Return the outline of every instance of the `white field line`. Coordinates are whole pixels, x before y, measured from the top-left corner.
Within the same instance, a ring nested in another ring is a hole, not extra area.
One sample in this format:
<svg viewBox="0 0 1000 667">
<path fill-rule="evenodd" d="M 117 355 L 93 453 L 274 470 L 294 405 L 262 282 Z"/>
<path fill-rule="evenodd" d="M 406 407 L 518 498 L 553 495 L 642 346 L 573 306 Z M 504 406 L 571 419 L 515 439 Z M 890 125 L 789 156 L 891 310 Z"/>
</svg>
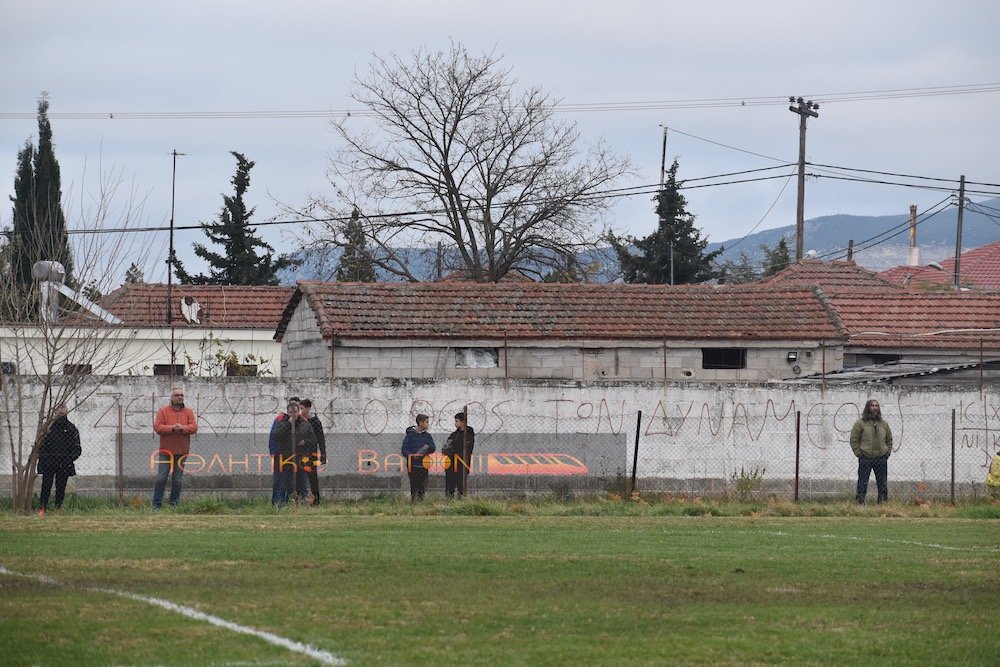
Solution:
<svg viewBox="0 0 1000 667">
<path fill-rule="evenodd" d="M 754 531 L 740 530 L 739 534 L 761 534 L 785 537 L 803 537 L 823 539 L 869 542 L 880 542 L 888 544 L 900 544 L 935 549 L 954 551 L 960 551 L 994 553 L 1000 553 L 1000 547 L 963 547 L 933 543 L 928 543 L 906 540 L 901 540 L 886 538 L 872 538 L 859 536 L 826 534 L 798 534 L 782 531 Z M 720 533 L 725 531 L 711 531 Z"/>
<path fill-rule="evenodd" d="M 325 665 L 348 665 L 347 661 L 327 651 L 265 631 L 238 624 L 184 605 L 180 605 L 160 598 L 152 597 L 115 589 L 92 587 L 85 587 L 86 591 L 113 595 L 127 599 L 143 602 L 181 615 L 191 619 L 204 622 L 241 634 L 252 636 L 290 651 L 303 654 Z M 14 572 L 0 565 L 0 574 L 15 577 L 29 579 L 51 585 L 64 586 L 60 582 L 44 575 Z"/>
</svg>

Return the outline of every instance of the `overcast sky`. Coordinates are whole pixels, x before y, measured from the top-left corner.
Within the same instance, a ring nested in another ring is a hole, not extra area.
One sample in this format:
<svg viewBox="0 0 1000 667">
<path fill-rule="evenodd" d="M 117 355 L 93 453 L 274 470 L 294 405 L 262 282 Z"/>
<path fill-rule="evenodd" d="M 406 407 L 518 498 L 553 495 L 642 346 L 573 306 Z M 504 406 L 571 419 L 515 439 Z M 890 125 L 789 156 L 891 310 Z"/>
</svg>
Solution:
<svg viewBox="0 0 1000 667">
<path fill-rule="evenodd" d="M 231 114 L 273 111 L 341 111 L 354 108 L 349 96 L 354 72 L 368 72 L 372 54 L 407 53 L 423 45 L 438 51 L 458 41 L 475 53 L 499 53 L 522 84 L 539 86 L 567 105 L 595 104 L 600 110 L 560 112 L 578 125 L 586 141 L 603 138 L 612 150 L 630 157 L 641 174 L 632 186 L 658 183 L 663 126 L 669 127 L 667 157 L 680 159 L 680 178 L 689 180 L 797 161 L 799 120 L 786 103 L 758 104 L 754 101 L 800 95 L 820 103 L 819 118 L 809 120 L 807 159 L 813 163 L 937 178 L 1000 184 L 1000 38 L 1000 3 L 990 0 L 752 1 L 748 0 L 523 2 L 434 1 L 174 0 L 167 2 L 72 0 L 1 0 L 0 21 L 0 192 L 12 195 L 17 151 L 29 139 L 37 142 L 34 113 L 40 91 L 47 91 L 64 193 L 87 200 L 101 175 L 117 174 L 145 200 L 143 226 L 164 226 L 170 221 L 172 150 L 177 149 L 176 225 L 214 221 L 235 170 L 231 149 L 256 162 L 247 199 L 258 207 L 254 220 L 265 220 L 279 212 L 275 200 L 298 206 L 312 193 L 329 194 L 325 177 L 327 156 L 336 146 L 326 118 L 312 117 L 239 119 Z M 708 239 L 720 241 L 795 222 L 795 178 L 686 190 L 690 209 Z M 911 203 L 927 209 L 948 196 L 939 191 L 820 178 L 807 182 L 806 218 L 839 213 L 877 215 L 906 213 Z M 645 195 L 620 202 L 607 221 L 630 234 L 646 235 L 656 226 L 652 201 Z M 177 234 L 178 255 L 197 271 L 190 243 L 205 240 L 200 230 Z M 292 241 L 275 227 L 260 230 L 279 253 L 292 249 Z M 181 114 L 183 118 L 111 118 L 115 114 Z M 161 261 L 147 271 L 147 280 L 166 280 Z M 929 94 L 928 89 L 969 89 L 994 83 L 964 94 Z M 0 227 L 11 224 L 11 207 L 5 195 Z M 229 118 L 195 118 L 194 112 L 229 112 Z M 165 253 L 167 233 L 160 233 L 151 245 Z M 681 109 L 676 102 L 728 100 Z M 60 114 L 101 113 L 92 119 L 62 118 Z M 615 109 L 615 105 L 644 102 L 649 109 Z M 853 102 L 845 93 L 873 93 Z M 71 227 L 77 223 L 76 207 L 68 211 Z"/>
</svg>

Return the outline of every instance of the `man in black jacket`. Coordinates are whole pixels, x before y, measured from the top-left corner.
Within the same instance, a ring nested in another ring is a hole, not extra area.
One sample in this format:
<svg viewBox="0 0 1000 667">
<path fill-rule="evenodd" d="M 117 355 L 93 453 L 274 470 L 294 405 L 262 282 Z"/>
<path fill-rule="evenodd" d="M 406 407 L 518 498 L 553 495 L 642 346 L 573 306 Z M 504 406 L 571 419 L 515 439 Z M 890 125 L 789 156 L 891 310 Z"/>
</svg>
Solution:
<svg viewBox="0 0 1000 667">
<path fill-rule="evenodd" d="M 79 458 L 82 452 L 80 436 L 77 427 L 68 420 L 68 410 L 66 404 L 60 404 L 55 409 L 54 414 L 55 420 L 51 423 L 40 448 L 37 464 L 37 472 L 42 475 L 39 516 L 45 516 L 51 489 L 54 481 L 56 489 L 55 498 L 55 508 L 62 508 L 68 477 L 76 475 L 74 461 Z"/>
<path fill-rule="evenodd" d="M 313 406 L 311 399 L 303 399 L 300 401 L 301 411 L 301 416 L 307 420 L 314 430 L 318 447 L 319 455 L 320 453 L 318 464 L 324 466 L 327 462 L 327 455 L 324 430 L 322 423 L 318 416 L 310 412 Z M 318 505 L 320 502 L 320 489 L 318 475 L 318 465 L 314 464 L 308 472 L 308 477 L 310 488 L 313 498 L 313 505 Z"/>
<path fill-rule="evenodd" d="M 467 489 L 467 480 L 472 459 L 475 433 L 473 428 L 467 425 L 467 417 L 465 411 L 455 414 L 454 421 L 456 429 L 448 438 L 446 444 L 441 453 L 446 456 L 445 483 L 447 497 L 453 497 L 457 489 L 460 496 L 465 496 Z"/>
<path fill-rule="evenodd" d="M 298 401 L 289 400 L 284 416 L 279 415 L 272 428 L 269 444 L 274 452 L 274 467 L 275 475 L 272 502 L 276 507 L 285 505 L 294 491 L 297 496 L 296 500 L 301 504 L 305 504 L 306 478 L 306 468 L 311 467 L 316 449 L 316 438 L 312 426 L 300 415 L 300 405 Z"/>
</svg>

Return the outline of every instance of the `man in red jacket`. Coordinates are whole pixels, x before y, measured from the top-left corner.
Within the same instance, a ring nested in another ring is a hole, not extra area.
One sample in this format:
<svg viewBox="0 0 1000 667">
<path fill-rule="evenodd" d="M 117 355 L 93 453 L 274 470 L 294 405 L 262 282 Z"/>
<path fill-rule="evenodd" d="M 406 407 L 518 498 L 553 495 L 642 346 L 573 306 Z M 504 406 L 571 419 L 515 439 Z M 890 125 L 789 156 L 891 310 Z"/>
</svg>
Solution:
<svg viewBox="0 0 1000 667">
<path fill-rule="evenodd" d="M 184 458 L 189 454 L 191 435 L 197 432 L 197 423 L 193 411 L 184 405 L 184 390 L 180 388 L 172 388 L 170 403 L 159 410 L 154 419 L 154 430 L 160 437 L 160 445 L 155 454 L 157 473 L 152 503 L 154 510 L 160 510 L 167 481 L 172 474 L 169 501 L 171 508 L 178 504 L 182 486 Z"/>
</svg>

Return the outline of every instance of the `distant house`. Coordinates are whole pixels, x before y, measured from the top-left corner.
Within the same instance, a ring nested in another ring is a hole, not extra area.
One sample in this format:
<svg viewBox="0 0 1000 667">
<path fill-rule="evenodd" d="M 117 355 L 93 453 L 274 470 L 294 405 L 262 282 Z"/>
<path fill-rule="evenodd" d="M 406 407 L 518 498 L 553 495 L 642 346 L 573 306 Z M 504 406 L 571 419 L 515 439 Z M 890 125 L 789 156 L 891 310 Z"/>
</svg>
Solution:
<svg viewBox="0 0 1000 667">
<path fill-rule="evenodd" d="M 1000 240 L 960 254 L 959 269 L 959 285 L 961 289 L 984 290 L 1000 290 Z M 899 266 L 880 272 L 879 276 L 910 289 L 937 290 L 947 289 L 954 286 L 955 260 L 951 258 L 934 264 L 923 266 Z"/>
<path fill-rule="evenodd" d="M 282 345 L 282 376 L 296 378 L 519 378 L 585 381 L 676 380 L 717 381 L 767 381 L 842 367 L 842 333 L 814 289 L 796 287 L 727 286 L 723 287 L 601 284 L 495 283 L 449 282 L 421 283 L 332 283 L 300 281 L 274 336 Z"/>
<path fill-rule="evenodd" d="M 876 274 L 847 261 L 803 260 L 760 282 L 764 285 L 813 287 L 819 290 L 824 301 L 835 315 L 838 328 L 844 332 L 844 366 L 848 368 L 890 362 L 923 363 L 931 365 L 965 364 L 1000 359 L 1000 294 L 966 293 L 929 293 L 911 290 L 884 277 L 887 272 Z"/>
<path fill-rule="evenodd" d="M 49 329 L 57 328 L 65 340 L 93 341 L 98 349 L 89 354 L 78 344 L 69 361 L 55 362 L 66 366 L 61 372 L 93 373 L 119 375 L 167 375 L 186 376 L 251 375 L 280 375 L 280 346 L 272 337 L 294 288 L 259 286 L 207 286 L 151 284 L 125 284 L 102 298 L 97 305 L 112 316 L 106 321 L 81 308 L 65 312 Z M 32 344 L 32 339 L 42 340 L 44 335 L 37 323 L 8 323 L 0 325 L 0 352 L 7 372 L 23 373 L 31 363 L 39 363 L 44 345 Z"/>
</svg>

